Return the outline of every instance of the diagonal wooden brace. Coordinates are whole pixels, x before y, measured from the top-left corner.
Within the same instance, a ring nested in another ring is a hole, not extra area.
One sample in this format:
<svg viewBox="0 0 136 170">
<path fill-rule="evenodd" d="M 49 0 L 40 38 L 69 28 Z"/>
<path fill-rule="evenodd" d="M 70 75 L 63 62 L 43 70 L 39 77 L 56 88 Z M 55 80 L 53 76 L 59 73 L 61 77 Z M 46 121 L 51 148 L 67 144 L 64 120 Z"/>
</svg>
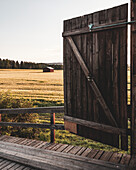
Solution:
<svg viewBox="0 0 136 170">
<path fill-rule="evenodd" d="M 82 57 L 77 48 L 72 38 L 69 36 L 70 37 L 66 37 L 66 38 L 68 41 L 80 65 L 88 81 L 90 86 L 92 89 L 96 97 L 96 98 L 103 109 L 106 116 L 110 122 L 113 126 L 118 127 L 117 123 L 113 116 L 112 115 L 112 114 L 103 97 L 93 78 L 92 77 L 92 76 L 89 71 L 83 59 L 82 58 Z"/>
</svg>

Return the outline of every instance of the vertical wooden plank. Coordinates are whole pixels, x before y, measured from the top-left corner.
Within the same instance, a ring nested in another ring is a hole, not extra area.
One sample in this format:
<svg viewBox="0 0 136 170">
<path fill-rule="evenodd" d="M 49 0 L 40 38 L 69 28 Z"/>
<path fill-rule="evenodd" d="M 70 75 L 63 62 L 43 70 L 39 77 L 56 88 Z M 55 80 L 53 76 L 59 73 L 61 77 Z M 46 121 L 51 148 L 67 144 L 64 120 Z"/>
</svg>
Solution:
<svg viewBox="0 0 136 170">
<path fill-rule="evenodd" d="M 86 63 L 88 68 L 91 73 L 93 72 L 93 35 L 91 34 L 87 34 L 87 61 Z M 94 119 L 93 110 L 93 93 L 91 89 L 90 90 L 90 86 L 88 82 L 87 83 L 87 90 L 88 94 L 87 92 L 88 100 L 88 116 L 87 120 L 92 120 Z M 88 16 L 88 23 L 87 25 L 91 24 L 92 22 L 93 24 L 93 15 L 91 14 L 89 15 Z"/>
<path fill-rule="evenodd" d="M 98 51 L 99 53 L 98 49 L 99 51 L 98 46 L 98 33 L 96 32 L 97 33 L 93 33 L 93 74 L 95 81 L 98 86 L 99 82 L 99 67 L 98 62 L 99 64 L 98 57 Z M 94 97 L 93 104 L 94 120 L 95 122 L 99 122 L 99 106 L 98 102 Z M 99 12 L 97 12 L 93 14 L 93 22 L 94 26 L 98 26 L 99 24 Z"/>
<path fill-rule="evenodd" d="M 77 85 L 77 89 L 76 98 L 77 102 L 76 100 L 77 106 L 77 118 L 81 118 L 82 117 L 81 114 L 82 114 L 81 107 L 82 107 L 81 102 L 82 104 L 81 98 L 82 100 L 81 93 L 81 68 L 78 62 L 76 62 L 76 67 L 75 65 L 76 69 L 77 74 L 76 72 L 77 78 L 76 76 Z M 79 52 L 81 52 L 81 36 L 79 35 L 77 36 L 76 37 L 76 44 L 78 48 Z M 81 28 L 81 17 L 78 17 L 76 21 L 76 28 L 79 29 Z"/>
<path fill-rule="evenodd" d="M 88 99 L 87 94 L 87 81 L 82 69 L 81 68 L 80 81 L 81 87 L 80 91 L 81 97 L 81 115 L 82 119 L 88 120 L 87 119 L 87 113 L 88 115 L 87 108 L 87 103 Z M 81 45 L 81 49 L 80 51 L 84 61 L 86 64 L 87 56 L 87 36 L 85 33 L 84 35 L 80 35 Z M 84 28 L 88 26 L 87 21 L 87 16 L 81 16 L 81 21 L 80 19 L 81 23 L 80 28 Z M 86 128 L 80 125 L 78 125 L 78 134 L 83 136 L 83 134 L 87 133 Z"/>
<path fill-rule="evenodd" d="M 84 76 L 81 68 L 78 62 L 77 61 L 77 66 L 76 64 L 77 70 L 77 80 L 76 78 L 77 82 L 77 112 L 78 116 L 76 117 L 83 119 L 83 98 L 82 94 L 83 84 L 84 83 L 82 79 L 83 79 L 82 77 Z M 83 47 L 82 46 L 82 35 L 78 35 L 77 38 L 77 46 L 80 53 L 81 53 Z M 83 136 L 84 132 L 84 127 L 79 125 L 77 125 L 77 134 Z M 82 17 L 78 17 L 77 20 L 79 30 L 81 27 L 82 29 L 82 22 L 83 18 Z"/>
<path fill-rule="evenodd" d="M 113 31 L 113 50 L 112 48 L 113 52 L 113 72 L 112 76 L 113 82 L 113 113 L 115 114 L 115 118 L 118 124 L 120 123 L 119 105 L 119 92 L 118 88 L 119 82 L 119 76 L 118 72 L 119 68 L 119 31 L 117 30 L 118 31 Z"/>
<path fill-rule="evenodd" d="M 135 33 L 136 28 L 136 24 L 132 24 L 131 29 L 131 78 L 132 86 L 131 84 L 132 92 L 132 107 L 131 124 L 132 135 L 131 138 L 131 153 L 132 157 L 136 160 L 136 111 L 135 112 L 136 104 L 136 31 Z M 136 1 L 132 0 L 131 1 L 131 21 L 136 20 Z M 135 162 L 135 168 L 136 166 L 136 161 Z"/>
<path fill-rule="evenodd" d="M 82 92 L 82 118 L 86 120 L 87 118 L 87 99 L 88 101 L 87 92 L 87 87 L 86 83 L 87 85 L 87 80 L 82 70 L 82 80 L 81 78 L 82 89 L 81 94 Z M 87 50 L 87 35 L 85 34 L 83 35 L 81 35 L 81 39 L 82 49 L 81 54 L 85 63 L 86 63 L 87 55 L 86 57 L 87 52 L 86 54 Z M 87 27 L 87 16 L 83 16 L 81 17 L 82 21 L 82 26 L 81 26 L 82 28 Z"/>
<path fill-rule="evenodd" d="M 85 76 L 84 78 L 85 83 L 84 96 L 85 99 L 84 100 L 83 110 L 84 114 L 83 118 L 86 120 L 88 120 L 88 97 L 87 93 L 88 95 L 87 86 L 88 81 L 87 80 Z M 83 53 L 84 58 L 83 58 L 86 64 L 87 62 L 87 57 L 88 59 L 87 52 L 87 36 L 85 33 L 83 36 L 82 42 L 83 40 L 82 44 L 83 42 L 83 50 L 84 48 Z M 84 20 L 82 24 L 82 27 L 87 27 L 88 25 L 88 17 L 86 14 L 84 17 Z"/>
<path fill-rule="evenodd" d="M 51 129 L 51 133 L 50 131 L 51 135 L 50 133 L 51 137 L 50 135 L 51 139 L 50 141 L 52 142 L 50 143 L 54 143 L 55 141 L 55 129 Z M 51 115 L 50 119 L 50 123 L 51 125 L 55 125 L 55 113 L 51 113 L 50 117 Z"/>
<path fill-rule="evenodd" d="M 125 128 L 127 132 L 128 123 L 127 110 L 127 27 L 125 28 L 120 28 L 120 124 L 121 128 Z M 123 136 L 121 136 L 121 148 L 125 150 L 128 150 L 128 138 L 127 134 Z M 120 11 L 120 20 L 122 20 L 122 18 L 128 20 L 128 7 L 126 6 L 125 5 L 123 9 L 121 6 L 122 9 Z"/>
<path fill-rule="evenodd" d="M 87 34 L 87 61 L 86 63 L 88 68 L 91 73 L 93 73 L 93 35 L 91 34 Z M 93 107 L 93 93 L 88 82 L 87 83 L 87 93 L 88 99 L 87 103 L 88 102 L 87 106 L 88 106 L 87 110 L 88 110 L 87 120 L 94 120 Z M 92 137 L 94 134 L 93 130 L 89 128 L 85 128 L 85 129 L 87 133 L 89 138 L 93 138 Z M 87 26 L 88 25 L 93 23 L 93 15 L 91 14 L 89 15 L 88 16 L 88 22 Z"/>
<path fill-rule="evenodd" d="M 99 84 L 98 86 L 101 92 L 105 99 L 106 95 L 105 91 L 106 82 L 105 75 L 107 74 L 105 69 L 106 55 L 105 56 L 106 50 L 106 33 L 104 30 L 102 33 L 101 31 L 98 35 L 99 47 L 98 45 L 99 51 Z M 106 10 L 99 12 L 99 23 L 105 23 L 107 18 L 107 13 L 104 11 Z M 102 108 L 99 105 L 100 112 L 99 110 L 100 118 L 99 122 L 101 123 L 105 123 L 105 118 L 107 121 L 107 119 L 104 113 Z"/>
<path fill-rule="evenodd" d="M 112 33 L 111 31 L 107 31 L 106 34 L 106 60 L 105 64 L 106 70 L 106 80 L 105 89 L 106 97 L 106 101 L 111 111 L 113 109 L 111 104 L 112 98 L 112 92 L 111 94 L 112 90 Z"/>
<path fill-rule="evenodd" d="M 76 108 L 76 102 L 77 104 L 76 99 L 76 95 L 77 83 L 76 78 L 77 80 L 76 74 L 77 70 L 76 72 L 76 65 L 77 63 L 76 58 L 72 50 L 71 51 L 71 74 L 70 72 L 71 76 L 71 87 L 72 93 L 71 91 L 72 95 L 71 99 L 72 111 L 72 116 L 75 117 L 76 117 L 76 111 L 77 113 Z M 73 18 L 71 21 L 71 30 L 75 30 L 76 28 L 76 18 Z M 73 37 L 73 40 L 76 45 L 76 38 Z"/>
<path fill-rule="evenodd" d="M 72 111 L 71 100 L 72 96 L 71 87 L 71 50 L 69 45 L 67 41 L 65 42 L 66 44 L 65 54 L 67 66 L 67 76 L 66 74 L 67 80 L 67 111 L 68 111 L 67 115 L 70 115 L 68 116 L 72 115 Z M 70 31 L 71 29 L 71 20 L 69 20 L 65 23 L 67 23 L 66 27 L 66 31 Z"/>
<path fill-rule="evenodd" d="M 111 93 L 111 99 L 110 104 L 112 112 L 113 115 L 117 122 L 118 123 L 120 122 L 119 109 L 119 94 L 118 83 L 119 77 L 118 73 L 119 57 L 119 31 L 117 28 L 116 30 L 112 30 L 110 31 L 111 37 L 111 69 L 111 73 L 110 86 L 111 92 L 109 91 L 109 92 L 108 96 Z M 109 10 L 109 14 L 110 18 L 107 18 L 113 22 L 119 22 L 119 18 L 120 6 L 113 9 L 111 13 Z M 119 135 L 112 135 L 111 139 L 114 146 L 119 148 Z"/>
<path fill-rule="evenodd" d="M 63 82 L 64 92 L 64 110 L 66 111 L 64 111 L 67 116 L 68 112 L 67 105 L 68 105 L 67 100 L 67 59 L 65 54 L 66 54 L 67 47 L 67 43 L 65 38 L 63 38 L 63 80 L 64 84 Z M 66 21 L 64 21 L 63 24 L 63 32 L 67 31 L 66 30 Z"/>
<path fill-rule="evenodd" d="M 106 40 L 106 47 L 105 66 L 105 70 L 106 74 L 105 79 L 105 88 L 104 93 L 105 91 L 106 96 L 105 98 L 108 105 L 114 117 L 115 117 L 113 110 L 113 92 L 112 94 L 113 86 L 113 39 L 112 39 L 113 37 L 112 32 L 113 34 L 113 30 L 107 30 L 105 34 Z M 106 18 L 106 22 L 109 23 L 115 22 L 115 19 L 117 23 L 118 22 L 118 18 L 114 18 L 116 17 L 116 13 L 118 12 L 118 8 L 117 7 L 110 10 L 110 9 L 106 11 L 107 16 Z M 112 146 L 119 147 L 118 135 L 106 134 L 105 132 L 105 138 L 107 138 L 108 142 L 111 143 Z"/>
</svg>

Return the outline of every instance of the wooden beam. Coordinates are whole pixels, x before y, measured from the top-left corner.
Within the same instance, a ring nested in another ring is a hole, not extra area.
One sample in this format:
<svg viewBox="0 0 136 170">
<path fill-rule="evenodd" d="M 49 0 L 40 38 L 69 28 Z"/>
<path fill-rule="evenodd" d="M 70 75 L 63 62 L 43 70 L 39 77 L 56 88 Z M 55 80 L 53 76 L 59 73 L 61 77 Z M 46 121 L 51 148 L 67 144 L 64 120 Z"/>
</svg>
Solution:
<svg viewBox="0 0 136 170">
<path fill-rule="evenodd" d="M 32 113 L 63 113 L 64 111 L 64 106 L 57 106 L 53 107 L 45 107 L 31 108 L 21 108 L 7 109 L 0 109 L 0 114 L 17 114 Z"/>
<path fill-rule="evenodd" d="M 85 126 L 91 128 L 102 131 L 109 133 L 121 135 L 126 134 L 126 129 L 118 128 L 107 125 L 102 124 L 90 121 L 80 119 L 71 117 L 69 116 L 64 116 L 64 120 L 67 122 L 73 122 L 79 125 Z"/>
<path fill-rule="evenodd" d="M 103 31 L 111 29 L 115 29 L 119 28 L 126 27 L 127 23 L 126 24 L 126 20 L 123 20 L 118 23 L 112 23 L 111 26 L 105 25 L 107 24 L 101 25 L 103 24 L 99 25 L 101 27 L 99 28 L 94 26 L 90 32 L 89 27 L 87 27 L 80 29 L 72 31 L 67 31 L 62 33 L 62 36 L 65 37 L 74 35 L 78 35 L 81 34 L 79 35 L 83 34 L 92 33 L 100 31 Z M 119 24 L 120 23 L 125 23 L 121 25 L 116 25 L 112 26 L 112 24 Z M 107 26 L 109 27 L 106 27 Z"/>
<path fill-rule="evenodd" d="M 39 124 L 33 123 L 27 123 L 13 122 L 0 122 L 0 126 L 7 126 L 20 127 L 24 127 L 29 128 L 27 127 L 40 128 L 53 129 L 57 129 L 64 130 L 64 125 L 60 124 L 57 124 L 51 125 L 48 123 Z"/>
<path fill-rule="evenodd" d="M 69 44 L 71 47 L 81 67 L 89 83 L 89 84 L 93 91 L 96 97 L 96 98 L 101 106 L 103 108 L 104 112 L 111 124 L 112 125 L 116 127 L 118 127 L 117 123 L 112 115 L 112 114 L 103 97 L 96 84 L 93 78 L 92 78 L 93 76 L 89 71 L 85 63 L 82 58 L 82 57 L 77 48 L 72 38 L 70 37 L 66 37 L 67 41 L 68 39 Z"/>
<path fill-rule="evenodd" d="M 128 168 L 127 166 L 99 160 L 92 159 L 85 157 L 83 157 L 67 153 L 57 152 L 49 150 L 47 150 L 39 149 L 28 146 L 24 146 L 12 143 L 13 144 L 6 142 L 0 142 L 0 156 L 9 160 L 24 164 L 24 165 L 28 165 L 36 168 L 45 169 L 69 169 L 67 170 L 76 169 L 74 170 L 84 169 L 88 170 L 93 169 L 99 169 L 103 170 L 114 169 L 123 169 Z"/>
</svg>

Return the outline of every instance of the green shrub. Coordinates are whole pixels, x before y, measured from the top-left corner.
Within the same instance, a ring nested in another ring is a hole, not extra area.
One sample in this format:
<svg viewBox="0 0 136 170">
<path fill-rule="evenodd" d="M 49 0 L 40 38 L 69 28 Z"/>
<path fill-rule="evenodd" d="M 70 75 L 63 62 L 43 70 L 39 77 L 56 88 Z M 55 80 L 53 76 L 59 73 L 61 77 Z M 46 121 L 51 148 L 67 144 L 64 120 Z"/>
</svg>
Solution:
<svg viewBox="0 0 136 170">
<path fill-rule="evenodd" d="M 10 108 L 28 108 L 33 107 L 33 102 L 32 104 L 31 100 L 26 100 L 22 98 L 18 99 L 13 98 L 12 94 L 8 91 L 9 92 L 0 92 L 0 107 L 1 109 Z M 5 122 L 23 122 L 36 123 L 36 121 L 38 118 L 38 114 L 34 113 L 29 114 L 27 113 L 23 114 L 2 114 L 2 121 Z M 10 127 L 2 127 L 1 130 L 2 134 L 6 134 L 11 135 L 11 134 L 15 136 L 26 137 L 30 137 L 32 138 L 34 132 L 31 130 L 34 128 L 22 128 L 14 127 L 16 128 Z"/>
</svg>

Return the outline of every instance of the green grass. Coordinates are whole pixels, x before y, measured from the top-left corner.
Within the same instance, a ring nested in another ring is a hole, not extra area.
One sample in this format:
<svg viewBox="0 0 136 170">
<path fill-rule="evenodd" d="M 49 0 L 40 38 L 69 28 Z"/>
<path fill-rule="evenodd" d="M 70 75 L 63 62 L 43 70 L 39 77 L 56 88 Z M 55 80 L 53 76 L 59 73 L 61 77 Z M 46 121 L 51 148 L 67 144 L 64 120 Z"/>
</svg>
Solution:
<svg viewBox="0 0 136 170">
<path fill-rule="evenodd" d="M 13 101 L 17 101 L 21 98 L 26 101 L 30 100 L 33 107 L 57 106 L 63 106 L 64 104 L 63 91 L 63 75 L 62 77 L 63 72 L 61 71 L 55 71 L 55 73 L 43 73 L 42 70 L 0 70 L 0 77 L 1 81 L 0 86 L 0 91 L 6 92 L 7 90 L 7 94 L 12 94 Z M 108 145 L 105 145 L 101 143 L 75 135 L 64 130 L 56 130 L 55 133 L 56 141 L 57 143 L 61 143 L 75 145 L 103 150 L 107 151 L 111 151 L 125 153 L 130 153 L 130 151 L 126 152 Z M 41 140 L 50 142 L 50 130 L 48 129 L 20 128 L 19 134 L 17 128 L 11 128 L 7 127 L 9 128 L 9 132 L 4 130 L 3 134 L 11 135 L 15 136 L 24 137 Z M 36 119 L 36 122 L 39 123 L 50 122 L 50 114 L 46 114 L 42 113 L 44 114 L 39 114 L 39 118 Z M 63 116 L 65 115 L 62 113 L 58 113 L 60 114 L 56 114 L 56 123 L 64 123 Z M 130 93 L 128 93 L 128 99 L 129 97 L 128 104 L 130 101 Z M 10 103 L 6 103 L 5 108 L 8 104 L 8 108 L 10 108 Z M 130 76 L 128 71 L 128 81 L 130 81 Z M 130 145 L 130 137 L 129 139 L 129 147 Z M 130 87 L 130 85 L 128 85 L 128 90 Z M 130 123 L 129 121 L 129 125 L 130 127 Z"/>
<path fill-rule="evenodd" d="M 108 145 L 103 144 L 99 142 L 94 141 L 90 139 L 85 138 L 71 133 L 65 130 L 55 130 L 55 137 L 56 143 L 70 144 L 70 145 L 86 147 L 91 148 L 93 148 L 106 151 L 111 151 L 115 152 L 124 153 L 130 154 L 130 148 L 127 152 Z M 44 114 L 43 112 L 43 114 L 39 114 L 39 119 L 37 120 L 39 123 L 43 123 L 45 122 L 50 123 L 50 114 L 48 113 Z M 46 140 L 46 141 L 50 142 L 50 131 L 48 130 L 43 131 L 45 132 L 41 132 L 38 138 L 38 139 L 42 140 Z M 56 113 L 55 118 L 55 123 L 61 124 L 62 123 L 63 125 L 64 121 L 63 118 L 64 114 L 62 113 Z M 130 145 L 130 137 L 129 139 L 129 147 Z"/>
</svg>

